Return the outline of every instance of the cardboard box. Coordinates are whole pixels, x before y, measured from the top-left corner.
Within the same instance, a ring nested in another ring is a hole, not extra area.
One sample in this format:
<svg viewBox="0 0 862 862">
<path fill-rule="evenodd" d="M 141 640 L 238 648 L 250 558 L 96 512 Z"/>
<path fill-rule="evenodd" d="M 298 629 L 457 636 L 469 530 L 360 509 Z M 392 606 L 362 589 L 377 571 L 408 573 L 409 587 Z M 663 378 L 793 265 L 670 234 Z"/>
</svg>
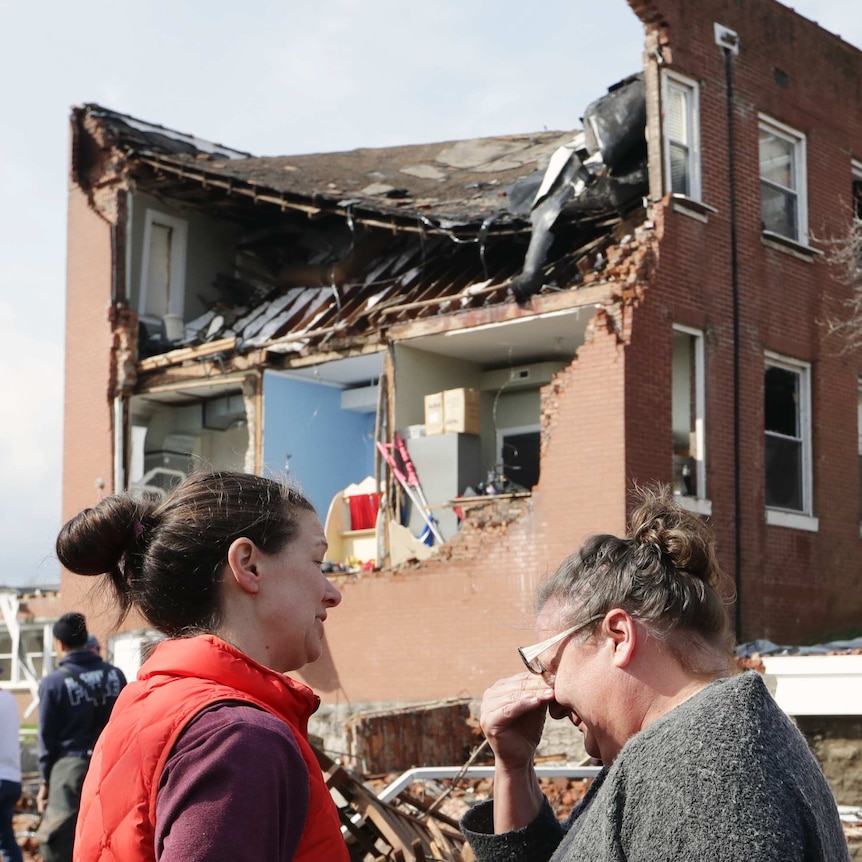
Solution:
<svg viewBox="0 0 862 862">
<path fill-rule="evenodd" d="M 425 434 L 428 436 L 444 433 L 444 417 L 443 396 L 443 392 L 436 392 L 425 396 L 424 402 L 425 406 Z"/>
<path fill-rule="evenodd" d="M 443 391 L 443 409 L 444 433 L 461 433 L 478 435 L 480 431 L 480 393 L 476 390 L 468 387 Z"/>
</svg>

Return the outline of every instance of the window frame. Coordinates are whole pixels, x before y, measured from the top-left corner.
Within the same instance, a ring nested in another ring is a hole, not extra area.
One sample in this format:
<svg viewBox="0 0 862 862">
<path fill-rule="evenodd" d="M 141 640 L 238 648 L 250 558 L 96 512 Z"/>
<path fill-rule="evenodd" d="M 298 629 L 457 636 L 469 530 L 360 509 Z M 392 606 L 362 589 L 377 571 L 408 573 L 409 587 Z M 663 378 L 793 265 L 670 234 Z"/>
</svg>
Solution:
<svg viewBox="0 0 862 862">
<path fill-rule="evenodd" d="M 172 238 L 170 266 L 170 281 L 171 289 L 169 306 L 163 313 L 177 315 L 184 319 L 186 278 L 186 265 L 188 238 L 188 222 L 148 207 L 145 213 L 141 260 L 141 266 L 138 307 L 140 317 L 152 320 L 157 319 L 161 320 L 164 315 L 156 315 L 147 311 L 148 287 L 150 259 L 150 250 L 153 224 L 159 224 L 169 227 L 173 231 Z"/>
<path fill-rule="evenodd" d="M 808 221 L 807 172 L 807 139 L 805 134 L 761 112 L 758 116 L 758 150 L 760 145 L 760 135 L 762 131 L 767 131 L 775 136 L 792 144 L 793 169 L 796 181 L 796 188 L 789 188 L 764 178 L 762 163 L 758 152 L 759 182 L 761 206 L 762 234 L 808 247 L 809 243 Z M 796 201 L 796 236 L 789 236 L 770 229 L 763 225 L 763 191 L 764 185 L 780 191 L 794 193 Z"/>
<path fill-rule="evenodd" d="M 694 378 L 693 384 L 694 392 L 694 436 L 696 453 L 693 457 L 696 469 L 696 495 L 678 495 L 678 499 L 684 507 L 705 515 L 711 515 L 712 504 L 707 492 L 706 449 L 706 403 L 705 334 L 703 330 L 681 324 L 674 323 L 672 327 L 673 338 L 678 334 L 694 338 L 694 367 L 690 370 Z M 675 389 L 672 370 L 672 402 Z"/>
<path fill-rule="evenodd" d="M 763 422 L 764 456 L 764 500 L 767 523 L 815 531 L 819 528 L 819 521 L 813 514 L 813 448 L 812 395 L 811 391 L 812 371 L 811 363 L 769 351 L 764 352 L 764 413 Z M 765 375 L 769 368 L 778 368 L 798 375 L 798 387 L 797 422 L 799 433 L 801 468 L 801 509 L 793 509 L 766 504 L 766 441 L 769 436 L 778 439 L 797 439 L 766 429 L 765 402 Z"/>
<path fill-rule="evenodd" d="M 858 499 L 859 505 L 859 527 L 860 537 L 862 537 L 862 376 L 857 379 L 857 444 L 859 487 Z"/>
<path fill-rule="evenodd" d="M 855 187 L 857 183 L 862 184 L 862 161 L 855 159 L 851 159 L 851 193 L 855 193 Z M 862 219 L 862 198 L 857 201 L 854 194 L 851 200 L 851 211 L 854 219 Z"/>
<path fill-rule="evenodd" d="M 662 128 L 664 183 L 665 192 L 689 200 L 702 201 L 700 126 L 699 86 L 698 82 L 670 69 L 664 69 L 662 77 Z M 670 95 L 673 90 L 681 92 L 685 95 L 685 123 L 689 141 L 685 142 L 672 139 L 668 129 L 667 116 L 667 107 L 670 102 Z M 671 149 L 672 142 L 688 148 L 688 171 L 690 188 L 688 193 L 676 192 L 672 188 Z"/>
<path fill-rule="evenodd" d="M 57 654 L 54 647 L 52 627 L 55 620 L 43 621 L 21 622 L 16 637 L 4 623 L 0 623 L 0 632 L 5 633 L 10 639 L 11 652 L 0 654 L 0 664 L 8 668 L 8 675 L 4 674 L 0 680 L 0 688 L 14 691 L 35 688 L 41 678 L 55 668 Z M 41 633 L 41 650 L 27 652 L 22 655 L 21 646 L 25 632 Z M 41 659 L 42 663 L 41 674 L 37 671 L 33 663 L 34 658 Z"/>
</svg>

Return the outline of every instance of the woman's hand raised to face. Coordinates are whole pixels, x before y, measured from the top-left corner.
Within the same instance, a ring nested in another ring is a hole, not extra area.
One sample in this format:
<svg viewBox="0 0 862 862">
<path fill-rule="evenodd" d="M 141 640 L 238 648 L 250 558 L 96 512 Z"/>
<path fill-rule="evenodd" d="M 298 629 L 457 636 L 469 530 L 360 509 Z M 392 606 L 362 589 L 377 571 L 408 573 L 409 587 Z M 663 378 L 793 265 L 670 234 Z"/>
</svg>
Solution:
<svg viewBox="0 0 862 862">
<path fill-rule="evenodd" d="M 540 742 L 549 703 L 553 701 L 553 690 L 547 686 L 540 676 L 525 672 L 498 681 L 484 693 L 480 716 L 480 725 L 495 755 L 497 765 L 513 771 L 532 766 L 534 753 Z"/>
</svg>

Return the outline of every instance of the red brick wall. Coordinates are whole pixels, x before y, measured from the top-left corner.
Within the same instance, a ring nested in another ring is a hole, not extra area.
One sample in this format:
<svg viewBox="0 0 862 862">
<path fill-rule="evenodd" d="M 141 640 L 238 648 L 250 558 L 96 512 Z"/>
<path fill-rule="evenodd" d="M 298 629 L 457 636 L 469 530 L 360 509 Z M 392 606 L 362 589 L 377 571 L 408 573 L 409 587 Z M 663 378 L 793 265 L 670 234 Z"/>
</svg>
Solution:
<svg viewBox="0 0 862 862">
<path fill-rule="evenodd" d="M 700 82 L 703 200 L 718 209 L 705 224 L 668 210 L 660 247 L 657 282 L 636 314 L 630 367 L 665 358 L 667 324 L 675 321 L 706 329 L 708 483 L 722 559 L 732 569 L 735 541 L 733 495 L 733 343 L 726 70 L 723 52 L 714 44 L 713 21 L 737 31 L 742 48 L 733 61 L 735 143 L 732 162 L 737 187 L 736 230 L 738 236 L 741 381 L 739 396 L 742 464 L 741 587 L 744 638 L 762 637 L 796 643 L 852 629 L 862 618 L 862 589 L 860 585 L 859 492 L 856 458 L 858 356 L 841 356 L 839 343 L 826 340 L 822 320 L 839 313 L 848 294 L 820 257 L 809 262 L 763 245 L 761 241 L 758 156 L 759 111 L 807 135 L 808 209 L 812 244 L 824 248 L 822 240 L 843 234 L 850 223 L 850 158 L 862 153 L 862 53 L 772 0 L 709 0 L 696 4 L 676 0 L 632 4 L 648 11 L 643 18 L 662 22 L 665 61 Z M 763 357 L 766 349 L 811 363 L 814 460 L 814 513 L 821 521 L 816 534 L 764 524 Z M 635 422 L 629 425 L 629 463 L 636 463 L 638 448 L 658 453 L 650 439 L 639 439 Z M 660 389 L 646 402 L 667 417 Z M 645 456 L 633 473 L 649 472 L 651 460 Z M 786 88 L 776 82 L 775 69 L 787 75 Z M 629 404 L 635 408 L 639 398 L 629 391 Z"/>
<path fill-rule="evenodd" d="M 626 357 L 615 335 L 599 320 L 594 339 L 580 349 L 576 362 L 559 374 L 545 392 L 542 406 L 548 417 L 540 482 L 519 518 L 505 525 L 491 520 L 463 530 L 444 548 L 443 560 L 433 560 L 410 571 L 365 575 L 341 585 L 344 599 L 327 620 L 327 655 L 302 675 L 329 702 L 390 700 L 408 702 L 453 696 L 476 697 L 498 677 L 521 669 L 516 647 L 533 642 L 532 595 L 539 580 L 576 549 L 585 536 L 598 531 L 623 531 L 625 524 L 625 476 L 623 388 Z"/>
<path fill-rule="evenodd" d="M 111 226 L 89 207 L 85 195 L 73 184 L 69 194 L 67 269 L 63 489 L 62 517 L 64 521 L 84 507 L 93 505 L 103 495 L 113 492 L 111 393 L 109 389 L 112 336 L 108 317 L 111 295 Z M 61 584 L 64 609 L 89 609 L 91 604 L 82 598 L 100 579 L 83 578 L 63 572 Z M 95 626 L 98 620 L 96 609 L 103 605 L 99 602 L 88 615 L 88 622 Z M 97 486 L 97 480 L 105 484 L 101 491 Z"/>
<path fill-rule="evenodd" d="M 328 702 L 415 701 L 454 696 L 476 696 L 498 676 L 519 669 L 515 646 L 533 641 L 531 599 L 536 583 L 593 531 L 621 532 L 625 528 L 626 494 L 633 481 L 671 480 L 671 341 L 674 322 L 704 329 L 706 350 L 708 487 L 721 559 L 732 574 L 737 538 L 741 547 L 742 637 L 799 643 L 855 626 L 862 617 L 856 429 L 856 381 L 861 362 L 824 340 L 820 320 L 839 311 L 846 293 L 820 258 L 810 263 L 761 244 L 757 127 L 759 110 L 807 134 L 810 226 L 816 238 L 840 234 L 849 224 L 850 156 L 862 157 L 862 60 L 859 52 L 770 0 L 630 0 L 648 26 L 661 26 L 665 62 L 700 82 L 704 202 L 715 208 L 705 223 L 660 206 L 655 212 L 654 270 L 643 278 L 622 314 L 598 315 L 593 333 L 572 364 L 543 393 L 543 468 L 539 485 L 514 520 L 478 520 L 447 545 L 440 558 L 403 571 L 361 575 L 342 584 L 344 600 L 327 621 L 327 654 L 304 675 Z M 73 189 L 70 200 L 69 323 L 64 515 L 96 499 L 95 478 L 111 483 L 111 433 L 108 366 L 111 338 L 105 310 L 110 293 L 110 231 Z M 767 349 L 812 362 L 816 534 L 764 524 L 763 357 Z M 741 387 L 734 392 L 729 165 L 737 183 Z M 714 21 L 738 31 L 742 50 L 734 60 L 734 146 L 729 160 L 724 56 L 713 40 Z M 738 402 L 741 424 L 741 531 L 736 535 L 734 499 L 734 408 Z M 67 577 L 63 584 L 67 607 L 79 601 L 81 579 Z M 651 75 L 649 94 L 653 122 L 658 103 L 657 76 Z M 786 89 L 775 83 L 775 68 L 787 75 Z"/>
<path fill-rule="evenodd" d="M 647 9 L 643 20 L 663 23 L 666 62 L 700 82 L 704 202 L 717 209 L 704 223 L 667 208 L 656 211 L 656 270 L 636 307 L 624 315 L 620 339 L 604 325 L 544 395 L 546 421 L 541 480 L 526 516 L 490 540 L 477 533 L 468 538 L 478 557 L 428 564 L 417 571 L 348 585 L 343 606 L 330 618 L 329 641 L 342 690 L 330 689 L 327 698 L 411 699 L 477 693 L 497 675 L 517 669 L 514 647 L 529 637 L 529 592 L 539 577 L 550 570 L 590 532 L 624 530 L 627 490 L 633 481 L 671 480 L 671 341 L 674 322 L 705 331 L 707 403 L 707 480 L 721 559 L 733 576 L 736 544 L 734 493 L 734 344 L 729 177 L 731 160 L 737 187 L 736 218 L 739 298 L 741 503 L 740 518 L 742 639 L 765 637 L 784 643 L 801 643 L 857 626 L 862 615 L 856 432 L 856 382 L 860 360 L 838 355 L 838 345 L 824 343 L 821 320 L 839 311 L 846 294 L 819 257 L 811 263 L 765 246 L 761 242 L 758 155 L 759 110 L 808 135 L 809 222 L 814 237 L 839 235 L 849 224 L 850 157 L 862 153 L 862 61 L 860 53 L 771 0 L 633 3 Z M 765 349 L 812 362 L 815 514 L 821 522 L 817 533 L 766 525 L 764 504 L 763 366 Z M 724 54 L 714 43 L 714 21 L 738 31 L 743 49 L 734 62 L 734 147 L 729 160 Z M 775 84 L 775 67 L 789 76 L 786 90 Z M 658 99 L 654 82 L 648 97 Z"/>
</svg>

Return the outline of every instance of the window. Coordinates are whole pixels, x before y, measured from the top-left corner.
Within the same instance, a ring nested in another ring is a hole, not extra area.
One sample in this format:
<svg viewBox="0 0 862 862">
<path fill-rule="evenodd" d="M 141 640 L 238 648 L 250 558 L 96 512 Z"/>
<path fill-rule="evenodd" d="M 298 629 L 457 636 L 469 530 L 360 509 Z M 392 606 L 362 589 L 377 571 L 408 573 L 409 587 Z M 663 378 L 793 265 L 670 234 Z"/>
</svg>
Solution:
<svg viewBox="0 0 862 862">
<path fill-rule="evenodd" d="M 166 316 L 175 315 L 182 319 L 184 310 L 187 228 L 186 222 L 153 210 L 147 209 L 145 219 L 139 309 L 142 316 L 163 320 Z"/>
<path fill-rule="evenodd" d="M 810 403 L 810 368 L 808 364 L 768 354 L 766 361 L 764 384 L 765 455 L 765 497 L 767 509 L 811 515 L 811 432 Z"/>
<path fill-rule="evenodd" d="M 706 501 L 704 353 L 704 338 L 702 332 L 682 326 L 673 326 L 672 403 L 673 488 L 675 496 Z"/>
<path fill-rule="evenodd" d="M 860 503 L 860 522 L 862 522 L 862 377 L 858 382 L 857 430 L 858 469 L 859 475 Z"/>
<path fill-rule="evenodd" d="M 775 234 L 807 245 L 806 158 L 804 136 L 785 126 L 761 116 L 759 135 L 759 160 L 760 164 L 762 229 L 766 232 Z"/>
<path fill-rule="evenodd" d="M 5 625 L 0 626 L 0 682 L 5 687 L 24 687 L 29 683 L 36 684 L 45 673 L 53 669 L 53 637 L 51 631 L 52 623 L 20 625 L 18 645 L 14 643 L 12 635 Z M 47 655 L 49 659 L 47 666 L 45 660 Z"/>
<path fill-rule="evenodd" d="M 855 160 L 851 163 L 852 179 L 852 198 L 853 216 L 858 220 L 862 220 L 862 163 Z"/>
<path fill-rule="evenodd" d="M 663 78 L 664 90 L 663 95 L 664 111 L 665 161 L 666 191 L 700 201 L 699 106 L 697 83 L 666 70 Z"/>
<path fill-rule="evenodd" d="M 532 489 L 538 484 L 540 471 L 540 427 L 535 425 L 501 429 L 497 435 L 497 445 L 503 472 L 510 481 L 528 490 Z"/>
</svg>

